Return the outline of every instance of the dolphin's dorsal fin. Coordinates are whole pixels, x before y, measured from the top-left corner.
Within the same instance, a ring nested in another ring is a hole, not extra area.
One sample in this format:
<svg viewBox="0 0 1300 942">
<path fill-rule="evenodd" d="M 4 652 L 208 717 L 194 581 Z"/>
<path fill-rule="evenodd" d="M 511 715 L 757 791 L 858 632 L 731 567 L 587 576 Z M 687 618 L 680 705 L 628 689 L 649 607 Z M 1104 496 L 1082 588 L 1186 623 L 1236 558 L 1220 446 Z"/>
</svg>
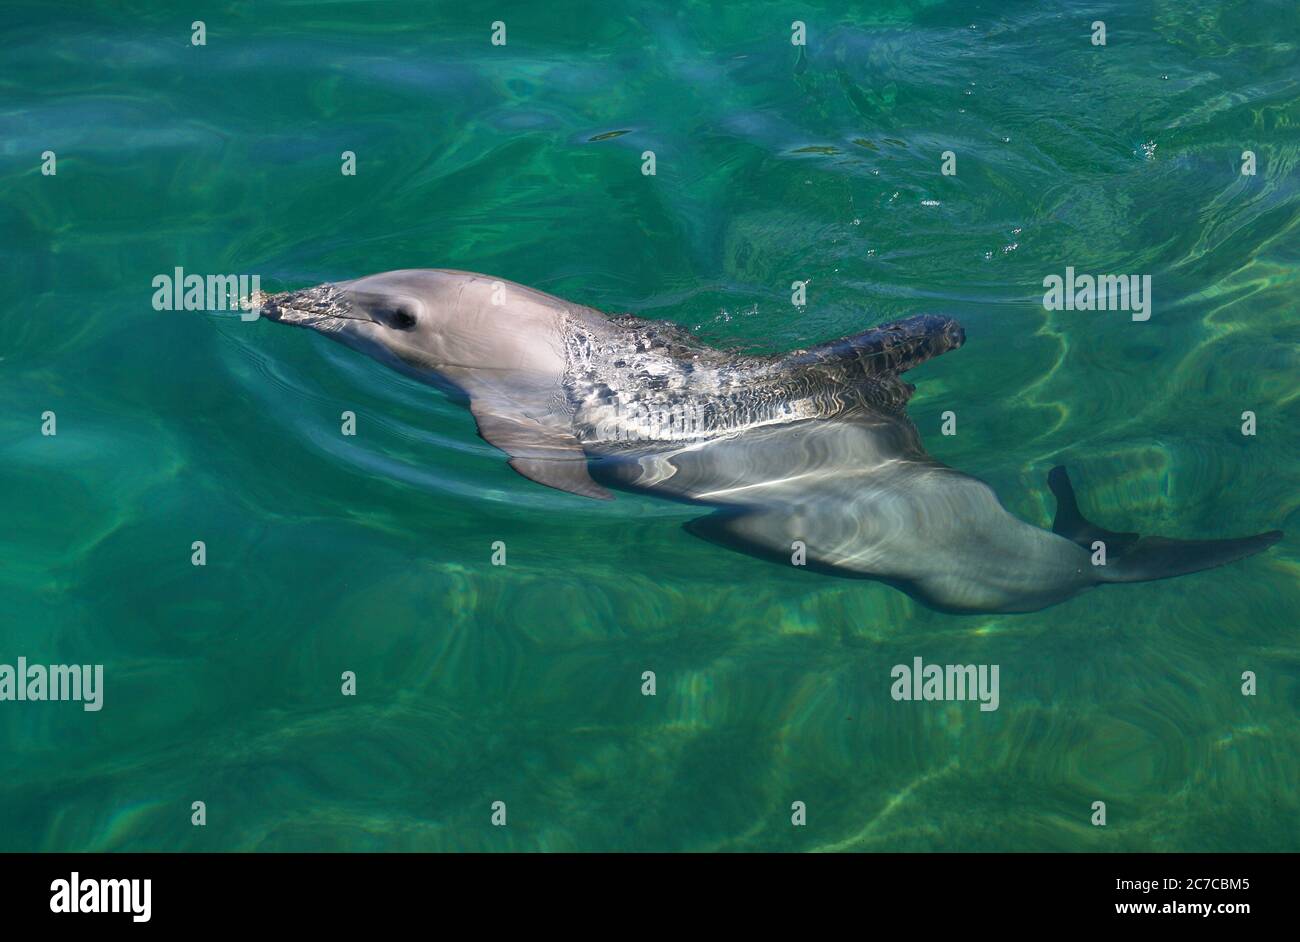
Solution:
<svg viewBox="0 0 1300 942">
<path fill-rule="evenodd" d="M 1115 533 L 1090 524 L 1081 514 L 1066 469 L 1060 465 L 1049 472 L 1048 483 L 1059 504 L 1052 531 L 1090 550 L 1095 540 L 1106 544 L 1107 564 L 1096 568 L 1098 582 L 1136 582 L 1163 579 L 1213 568 L 1263 551 L 1282 538 L 1282 531 L 1271 531 L 1248 537 L 1211 540 L 1182 540 L 1159 537 L 1141 537 L 1135 533 Z"/>
<path fill-rule="evenodd" d="M 470 408 L 482 438 L 512 457 L 508 464 L 520 474 L 538 483 L 582 496 L 606 500 L 613 499 L 611 493 L 591 479 L 587 469 L 586 456 L 580 444 L 572 434 L 538 421 L 514 408 L 513 404 L 493 398 L 471 396 Z"/>
<path fill-rule="evenodd" d="M 1084 517 L 1079 509 L 1073 487 L 1065 466 L 1056 466 L 1048 473 L 1048 484 L 1057 501 L 1057 508 L 1052 531 L 1088 549 L 1098 540 L 1106 544 L 1108 554 L 1117 556 L 1139 539 L 1139 533 L 1120 533 L 1106 530 L 1093 524 Z"/>
<path fill-rule="evenodd" d="M 919 315 L 875 327 L 863 332 L 792 353 L 781 359 L 783 368 L 796 369 L 819 365 L 853 364 L 870 374 L 897 374 L 907 371 L 936 356 L 962 345 L 965 339 L 964 330 L 955 320 L 938 315 Z"/>
</svg>

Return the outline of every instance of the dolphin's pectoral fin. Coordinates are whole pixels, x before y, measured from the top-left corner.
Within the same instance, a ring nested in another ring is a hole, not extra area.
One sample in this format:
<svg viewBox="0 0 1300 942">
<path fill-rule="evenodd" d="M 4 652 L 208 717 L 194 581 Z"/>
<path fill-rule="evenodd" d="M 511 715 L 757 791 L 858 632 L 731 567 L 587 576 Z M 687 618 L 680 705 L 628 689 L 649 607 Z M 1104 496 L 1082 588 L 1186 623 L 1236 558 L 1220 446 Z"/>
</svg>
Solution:
<svg viewBox="0 0 1300 942">
<path fill-rule="evenodd" d="M 592 480 L 587 470 L 585 458 L 581 460 L 566 460 L 513 458 L 507 463 L 521 475 L 540 484 L 589 498 L 612 501 L 613 496 L 609 491 Z"/>
<path fill-rule="evenodd" d="M 788 514 L 743 507 L 719 508 L 712 513 L 686 522 L 681 527 L 693 536 L 718 546 L 769 562 L 791 565 L 792 540 L 787 539 Z M 822 571 L 826 569 L 809 560 L 811 569 Z"/>
<path fill-rule="evenodd" d="M 577 439 L 564 431 L 549 427 L 521 413 L 508 414 L 479 399 L 472 398 L 470 408 L 477 422 L 479 434 L 486 441 L 510 455 L 509 465 L 521 475 L 540 484 L 594 499 L 610 500 L 614 495 L 592 480 L 588 472 L 586 456 Z"/>
<path fill-rule="evenodd" d="M 1106 545 L 1107 564 L 1097 568 L 1099 580 L 1105 582 L 1134 582 L 1158 580 L 1209 569 L 1262 552 L 1282 538 L 1282 531 L 1272 531 L 1248 537 L 1214 540 L 1181 540 L 1158 537 L 1142 537 L 1134 533 L 1115 533 L 1095 526 L 1085 519 L 1080 512 L 1065 467 L 1057 466 L 1048 475 L 1049 486 L 1059 502 L 1053 531 L 1089 549 L 1096 540 Z"/>
<path fill-rule="evenodd" d="M 685 522 L 681 528 L 693 536 L 720 547 L 768 562 L 790 564 L 789 552 L 781 552 L 760 542 L 745 538 L 741 530 L 745 523 L 752 522 L 754 516 L 760 512 L 747 509 L 727 508 L 717 510 L 713 513 Z"/>
<path fill-rule="evenodd" d="M 732 509 L 724 509 L 686 522 L 681 526 L 685 531 L 696 537 L 719 546 L 748 553 L 750 548 L 740 543 L 732 530 L 731 525 L 743 511 Z"/>
<path fill-rule="evenodd" d="M 1105 543 L 1108 556 L 1119 556 L 1139 539 L 1139 534 L 1112 532 L 1096 526 L 1085 518 L 1079 509 L 1073 488 L 1064 466 L 1057 466 L 1048 473 L 1049 487 L 1057 500 L 1057 510 L 1052 529 L 1056 533 L 1088 549 L 1097 541 Z"/>
</svg>

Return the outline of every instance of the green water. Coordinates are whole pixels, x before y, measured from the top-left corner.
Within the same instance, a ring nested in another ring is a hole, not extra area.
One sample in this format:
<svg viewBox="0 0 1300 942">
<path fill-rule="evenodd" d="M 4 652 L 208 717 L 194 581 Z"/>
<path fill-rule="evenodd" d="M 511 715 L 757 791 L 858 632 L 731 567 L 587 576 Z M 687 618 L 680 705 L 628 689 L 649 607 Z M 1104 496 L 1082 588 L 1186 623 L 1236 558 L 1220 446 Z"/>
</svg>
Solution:
<svg viewBox="0 0 1300 942">
<path fill-rule="evenodd" d="M 17 0 L 0 28 L 0 394 L 0 662 L 104 664 L 104 706 L 0 701 L 0 850 L 1300 850 L 1300 638 L 1297 634 L 1297 293 L 1300 269 L 1300 19 L 1295 2 L 923 3 L 386 3 L 34 4 Z M 936 458 L 990 482 L 1015 514 L 1049 526 L 1048 468 L 1068 463 L 1086 511 L 1105 527 L 1192 538 L 1288 531 L 1268 554 L 1179 580 L 1104 588 L 1035 615 L 958 617 L 929 611 L 889 587 L 764 563 L 694 539 L 680 528 L 702 510 L 633 494 L 602 504 L 543 488 L 516 475 L 447 398 L 313 333 L 217 314 L 153 310 L 151 279 L 178 266 L 195 273 L 258 273 L 271 291 L 411 266 L 491 272 L 598 308 L 678 321 L 717 345 L 784 351 L 924 311 L 958 317 L 968 344 L 914 372 L 911 413 Z M 1000 665 L 1000 707 L 892 701 L 889 669 L 919 656 L 932 663 Z M 1153 316 L 1044 310 L 1042 279 L 1065 270 L 1152 276 Z M 807 279 L 807 307 L 791 306 L 790 283 Z M 807 50 L 790 45 L 794 19 L 807 23 Z M 341 411 L 357 413 L 358 435 L 340 435 Z M 191 46 L 191 21 L 203 17 L 208 44 Z M 490 566 L 493 541 L 506 542 L 508 566 Z M 507 827 L 491 826 L 492 802 L 507 804 Z M 357 696 L 340 695 L 342 672 L 356 672 Z M 506 21 L 506 46 L 490 44 L 492 21 Z M 1257 153 L 1257 174 L 1241 175 L 1241 151 Z M 1092 802 L 1106 802 L 1107 826 L 1091 826 Z M 655 671 L 657 696 L 641 696 L 642 672 Z M 1092 20 L 1106 22 L 1106 46 L 1090 43 Z M 193 541 L 206 543 L 207 566 L 190 565 Z M 807 826 L 791 826 L 793 801 L 807 804 Z M 946 410 L 957 413 L 957 435 L 938 434 Z M 191 825 L 192 802 L 206 802 L 207 826 Z M 1242 412 L 1257 414 L 1258 435 L 1241 435 Z M 356 153 L 357 175 L 340 173 L 341 152 Z M 1256 673 L 1258 694 L 1242 696 L 1242 672 Z"/>
</svg>

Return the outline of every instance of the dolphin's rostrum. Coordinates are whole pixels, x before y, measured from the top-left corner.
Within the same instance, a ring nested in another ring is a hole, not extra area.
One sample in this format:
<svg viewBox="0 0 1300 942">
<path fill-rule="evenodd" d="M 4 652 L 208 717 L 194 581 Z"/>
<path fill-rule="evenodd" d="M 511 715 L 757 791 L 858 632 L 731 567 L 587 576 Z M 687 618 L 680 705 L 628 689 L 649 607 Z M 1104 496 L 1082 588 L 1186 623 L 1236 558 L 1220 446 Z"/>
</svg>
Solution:
<svg viewBox="0 0 1300 942">
<path fill-rule="evenodd" d="M 466 395 L 482 437 L 509 455 L 510 467 L 536 482 L 588 497 L 608 499 L 610 486 L 713 506 L 714 513 L 686 525 L 696 535 L 755 555 L 790 561 L 794 543 L 803 543 L 809 568 L 887 581 L 934 608 L 955 612 L 1030 612 L 1102 583 L 1154 580 L 1207 569 L 1260 552 L 1283 536 L 1277 531 L 1236 539 L 1185 541 L 1106 531 L 1083 519 L 1064 467 L 1048 475 L 1059 508 L 1051 533 L 1008 514 L 987 484 L 931 459 L 904 410 L 913 388 L 900 374 L 965 342 L 963 329 L 950 318 L 923 314 L 782 357 L 745 356 L 712 349 L 672 324 L 604 314 L 501 279 L 456 270 L 396 271 L 262 298 L 262 315 L 278 322 L 314 328 L 424 382 Z"/>
</svg>

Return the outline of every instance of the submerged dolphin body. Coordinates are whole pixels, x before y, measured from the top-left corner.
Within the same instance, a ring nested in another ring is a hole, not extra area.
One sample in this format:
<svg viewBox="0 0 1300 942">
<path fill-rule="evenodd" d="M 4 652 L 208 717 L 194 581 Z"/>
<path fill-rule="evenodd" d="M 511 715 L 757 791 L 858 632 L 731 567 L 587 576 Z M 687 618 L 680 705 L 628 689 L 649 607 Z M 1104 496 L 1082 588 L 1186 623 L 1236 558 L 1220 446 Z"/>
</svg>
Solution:
<svg viewBox="0 0 1300 942">
<path fill-rule="evenodd" d="M 931 459 L 904 410 L 913 388 L 899 374 L 964 342 L 964 330 L 952 319 L 924 314 L 806 350 L 775 357 L 742 356 L 710 349 L 673 324 L 607 315 L 504 280 L 448 270 L 403 270 L 262 298 L 261 314 L 280 323 L 309 327 L 367 353 L 405 374 L 466 396 L 482 437 L 508 454 L 511 467 L 534 481 L 580 495 L 608 499 L 606 485 L 709 505 L 716 511 L 686 526 L 695 535 L 753 554 L 789 561 L 796 541 L 803 543 L 809 567 L 889 582 L 933 608 L 955 612 L 1029 612 L 1057 603 L 1100 583 L 1154 580 L 1207 569 L 1260 552 L 1282 537 L 1277 531 L 1236 539 L 1183 541 L 1104 531 L 1081 517 L 1064 467 L 1048 475 L 1059 509 L 1051 532 L 1027 524 L 1007 512 L 987 484 Z M 1092 565 L 1095 543 L 1105 543 L 1105 565 Z"/>
</svg>

